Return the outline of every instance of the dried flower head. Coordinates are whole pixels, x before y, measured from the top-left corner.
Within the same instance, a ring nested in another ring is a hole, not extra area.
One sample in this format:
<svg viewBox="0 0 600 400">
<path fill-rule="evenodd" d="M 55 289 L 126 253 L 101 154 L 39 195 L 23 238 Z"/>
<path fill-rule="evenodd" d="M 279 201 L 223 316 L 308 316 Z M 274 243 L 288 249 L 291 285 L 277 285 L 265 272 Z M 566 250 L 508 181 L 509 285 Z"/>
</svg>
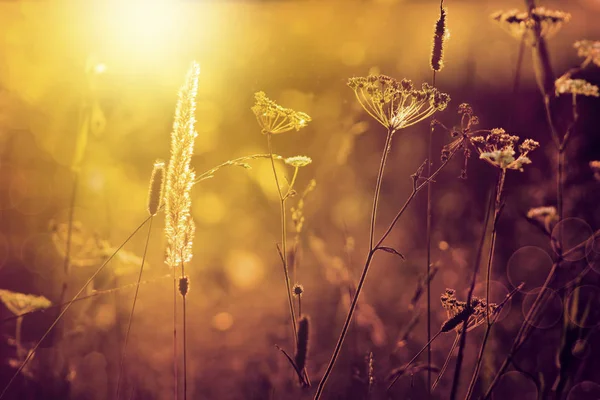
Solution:
<svg viewBox="0 0 600 400">
<path fill-rule="evenodd" d="M 38 310 L 42 310 L 51 307 L 52 303 L 48 299 L 43 296 L 39 296 L 14 292 L 7 290 L 0 289 L 0 300 L 14 315 L 19 315 Z"/>
<path fill-rule="evenodd" d="M 510 169 L 523 171 L 523 166 L 532 162 L 527 156 L 528 153 L 539 147 L 539 143 L 531 139 L 526 139 L 518 146 L 519 154 L 515 159 L 516 152 L 515 147 L 519 140 L 518 136 L 509 135 L 501 127 L 490 130 L 486 137 L 480 136 L 472 138 L 472 142 L 475 143 L 481 159 L 485 160 L 490 164 L 504 170 Z"/>
<path fill-rule="evenodd" d="M 598 86 L 590 84 L 590 83 L 582 79 L 571 79 L 569 74 L 565 74 L 559 78 L 555 81 L 556 95 L 563 94 L 571 94 L 574 96 L 578 95 L 587 96 L 599 97 L 600 95 Z"/>
<path fill-rule="evenodd" d="M 536 30 L 539 29 L 539 37 L 548 39 L 555 35 L 561 28 L 563 24 L 569 22 L 571 18 L 570 14 L 565 12 L 546 9 L 545 7 L 537 7 L 531 10 L 531 13 L 519 11 L 515 9 L 507 11 L 499 11 L 492 14 L 490 17 L 512 36 L 519 40 L 523 39 L 527 45 L 536 45 L 538 36 Z"/>
<path fill-rule="evenodd" d="M 558 221 L 558 216 L 557 209 L 553 206 L 544 206 L 540 207 L 531 208 L 527 213 L 526 217 L 533 222 L 538 224 L 542 226 L 544 230 L 548 233 L 552 233 L 552 224 Z"/>
<path fill-rule="evenodd" d="M 385 127 L 392 131 L 404 128 L 417 123 L 427 118 L 437 111 L 444 110 L 451 98 L 424 82 L 421 89 L 416 89 L 410 80 L 404 79 L 400 82 L 386 75 L 370 75 L 366 77 L 349 78 L 348 85 L 354 92 L 359 102 L 365 111 Z"/>
<path fill-rule="evenodd" d="M 557 217 L 557 209 L 553 206 L 544 206 L 540 207 L 531 208 L 527 213 L 527 218 L 532 219 L 537 219 L 541 218 L 544 219 L 549 218 L 553 218 Z"/>
<path fill-rule="evenodd" d="M 310 157 L 304 156 L 295 156 L 284 159 L 284 162 L 289 165 L 293 167 L 298 168 L 306 166 L 312 163 L 312 159 Z"/>
<path fill-rule="evenodd" d="M 437 120 L 432 121 L 432 127 L 441 126 L 454 140 L 443 148 L 441 158 L 444 163 L 449 159 L 450 155 L 461 149 L 463 150 L 464 162 L 460 177 L 464 179 L 467 177 L 467 168 L 468 158 L 470 158 L 472 145 L 471 141 L 474 136 L 483 131 L 473 131 L 473 127 L 479 123 L 479 119 L 474 113 L 472 108 L 468 103 L 463 103 L 458 108 L 458 114 L 461 115 L 461 120 L 460 127 L 453 127 L 451 130 Z"/>
<path fill-rule="evenodd" d="M 297 297 L 301 297 L 304 291 L 303 287 L 302 285 L 297 283 L 297 284 L 294 285 L 292 291 L 293 295 Z"/>
<path fill-rule="evenodd" d="M 443 308 L 446 310 L 448 318 L 448 322 L 456 318 L 457 322 L 456 325 L 452 324 L 454 329 L 459 333 L 462 331 L 464 319 L 467 319 L 467 332 L 472 330 L 485 322 L 489 313 L 490 316 L 494 315 L 499 308 L 497 304 L 491 302 L 488 306 L 485 300 L 474 296 L 471 300 L 471 306 L 470 310 L 467 310 L 467 303 L 463 301 L 458 301 L 455 296 L 455 289 L 446 289 L 440 298 Z M 456 317 L 460 317 L 465 316 L 461 319 Z"/>
<path fill-rule="evenodd" d="M 162 204 L 164 186 L 165 164 L 162 160 L 155 160 L 154 166 L 151 177 L 150 182 L 148 197 L 148 206 L 147 208 L 150 215 L 152 216 L 156 215 Z"/>
<path fill-rule="evenodd" d="M 444 8 L 440 8 L 440 16 L 436 23 L 435 28 L 433 40 L 432 52 L 431 61 L 431 67 L 433 71 L 440 72 L 444 65 L 443 60 L 444 46 L 444 42 L 446 35 L 446 22 L 447 10 Z"/>
<path fill-rule="evenodd" d="M 189 70 L 186 80 L 179 93 L 171 139 L 171 157 L 167 171 L 165 189 L 165 232 L 167 240 L 166 258 L 165 263 L 173 268 L 190 261 L 192 257 L 192 246 L 195 227 L 191 212 L 191 197 L 190 192 L 195 180 L 195 174 L 190 165 L 194 147 L 194 142 L 197 135 L 194 127 L 195 123 L 195 113 L 197 89 L 198 89 L 199 65 L 194 62 Z"/>
<path fill-rule="evenodd" d="M 577 50 L 578 56 L 586 59 L 582 62 L 582 67 L 587 66 L 591 62 L 600 67 L 600 41 L 582 40 L 575 42 L 574 46 Z"/>
<path fill-rule="evenodd" d="M 297 131 L 308 124 L 311 120 L 310 116 L 302 112 L 298 112 L 281 106 L 268 98 L 263 91 L 255 93 L 255 104 L 251 109 L 256 116 L 258 123 L 262 129 L 263 134 L 277 134 L 286 132 L 294 129 Z"/>
</svg>

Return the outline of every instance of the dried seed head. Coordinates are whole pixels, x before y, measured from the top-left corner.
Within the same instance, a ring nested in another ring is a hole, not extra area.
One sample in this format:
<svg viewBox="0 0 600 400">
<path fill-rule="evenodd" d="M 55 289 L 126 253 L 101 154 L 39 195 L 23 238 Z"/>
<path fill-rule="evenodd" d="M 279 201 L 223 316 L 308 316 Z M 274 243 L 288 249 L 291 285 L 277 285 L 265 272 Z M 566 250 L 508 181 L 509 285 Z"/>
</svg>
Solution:
<svg viewBox="0 0 600 400">
<path fill-rule="evenodd" d="M 195 182 L 195 173 L 191 167 L 191 160 L 193 153 L 195 139 L 197 135 L 195 128 L 195 114 L 200 68 L 198 64 L 194 62 L 189 71 L 184 84 L 180 90 L 171 137 L 171 156 L 166 174 L 165 191 L 164 199 L 165 203 L 165 233 L 167 240 L 167 254 L 165 263 L 173 268 L 192 259 L 192 247 L 195 227 L 191 212 L 191 189 Z"/>
<path fill-rule="evenodd" d="M 537 7 L 528 12 L 522 12 L 515 9 L 507 11 L 498 11 L 491 15 L 491 18 L 510 34 L 510 35 L 519 40 L 523 39 L 525 43 L 531 46 L 536 44 L 538 35 L 537 31 L 539 30 L 539 37 L 547 39 L 553 36 L 560 30 L 564 23 L 568 23 L 571 18 L 571 14 L 565 12 L 550 10 L 544 7 Z"/>
<path fill-rule="evenodd" d="M 311 120 L 311 117 L 304 113 L 295 111 L 291 109 L 282 107 L 272 100 L 267 97 L 263 91 L 255 93 L 255 104 L 251 109 L 255 115 L 258 123 L 264 134 L 277 134 L 286 132 L 294 129 L 297 131 L 308 124 Z"/>
<path fill-rule="evenodd" d="M 178 289 L 179 287 L 179 293 L 183 296 L 181 297 L 185 297 L 189 291 L 189 286 L 190 282 L 188 276 L 184 276 L 179 279 Z"/>
<path fill-rule="evenodd" d="M 448 95 L 425 83 L 423 84 L 421 89 L 416 89 L 411 81 L 406 79 L 400 81 L 385 75 L 370 75 L 366 77 L 354 77 L 349 79 L 348 85 L 355 93 L 357 99 L 365 111 L 385 127 L 393 131 L 413 125 L 431 116 L 437 111 L 441 111 L 445 109 L 450 99 Z"/>
<path fill-rule="evenodd" d="M 156 160 L 155 162 L 150 181 L 148 197 L 148 211 L 151 216 L 156 215 L 162 204 L 163 190 L 164 190 L 165 164 L 162 160 Z"/>
<path fill-rule="evenodd" d="M 295 284 L 293 287 L 292 291 L 294 296 L 299 297 L 301 297 L 304 291 L 303 286 L 300 284 Z"/>
<path fill-rule="evenodd" d="M 298 370 L 301 371 L 305 368 L 309 345 L 309 320 L 308 316 L 302 316 L 298 321 L 298 335 L 297 346 L 294 361 Z"/>
<path fill-rule="evenodd" d="M 434 71 L 439 72 L 443 67 L 443 60 L 444 42 L 446 34 L 446 9 L 442 8 L 441 7 L 440 16 L 436 23 L 434 35 L 433 40 L 432 55 L 431 60 L 431 67 Z"/>
</svg>

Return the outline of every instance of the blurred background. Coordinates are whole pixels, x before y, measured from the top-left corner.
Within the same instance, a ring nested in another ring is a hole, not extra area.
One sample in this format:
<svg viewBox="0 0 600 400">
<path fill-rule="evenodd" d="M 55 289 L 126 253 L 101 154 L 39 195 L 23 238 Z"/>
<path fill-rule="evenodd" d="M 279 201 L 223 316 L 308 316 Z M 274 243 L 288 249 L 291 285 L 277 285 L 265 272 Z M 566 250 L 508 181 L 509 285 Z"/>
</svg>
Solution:
<svg viewBox="0 0 600 400">
<path fill-rule="evenodd" d="M 262 91 L 280 104 L 311 115 L 312 121 L 306 128 L 274 137 L 275 152 L 284 156 L 308 155 L 314 162 L 300 170 L 296 187 L 299 192 L 315 178 L 317 187 L 305 198 L 305 218 L 293 278 L 304 286 L 301 309 L 312 319 L 308 372 L 315 384 L 324 372 L 349 306 L 347 280 L 357 281 L 366 253 L 371 202 L 386 131 L 361 109 L 346 82 L 349 77 L 379 73 L 431 83 L 429 62 L 434 24 L 439 15 L 439 2 L 402 0 L 322 1 L 54 1 L 0 1 L 0 289 L 44 296 L 54 303 L 60 302 L 64 273 L 64 243 L 74 182 L 78 178 L 67 298 L 71 298 L 102 262 L 145 219 L 148 182 L 155 158 L 167 160 L 177 92 L 193 59 L 201 65 L 196 118 L 198 135 L 192 164 L 198 174 L 235 157 L 267 152 L 267 144 L 251 110 L 255 92 Z M 249 170 L 229 166 L 193 188 L 192 197 L 196 231 L 188 297 L 189 393 L 193 399 L 309 399 L 314 391 L 299 388 L 290 366 L 275 344 L 293 353 L 283 273 L 275 245 L 280 239 L 278 197 L 269 160 L 256 159 Z M 458 104 L 471 103 L 483 129 L 499 128 L 542 143 L 523 173 L 509 170 L 506 185 L 506 203 L 499 226 L 492 290 L 498 302 L 522 280 L 529 290 L 516 295 L 501 322 L 494 326 L 476 393 L 487 386 L 507 352 L 538 287 L 542 285 L 554 257 L 548 238 L 524 218 L 531 207 L 555 205 L 555 154 L 532 69 L 531 52 L 525 49 L 519 92 L 512 92 L 519 43 L 490 20 L 491 12 L 526 7 L 522 1 L 446 1 L 449 31 L 443 69 L 436 79 L 437 87 L 453 99 L 446 110 L 434 116 L 448 126 L 459 125 Z M 371 398 L 384 398 L 387 373 L 407 362 L 426 342 L 425 298 L 412 302 L 425 272 L 425 231 L 426 195 L 420 192 L 386 243 L 406 255 L 406 262 L 391 254 L 377 254 L 366 284 L 356 318 L 326 392 L 326 399 L 367 399 L 365 357 L 372 352 L 375 383 Z M 125 254 L 107 266 L 91 284 L 96 291 L 127 287 L 74 304 L 6 394 L 6 399 L 114 399 L 122 345 L 133 293 L 145 241 L 144 228 L 124 246 Z M 437 178 L 433 188 L 433 264 L 440 269 L 432 281 L 433 331 L 448 317 L 437 299 L 446 287 L 457 289 L 460 299 L 465 298 L 489 194 L 495 184 L 496 170 L 472 156 L 467 180 L 458 179 L 463 162 L 459 154 Z M 160 213 L 153 224 L 144 278 L 135 312 L 124 377 L 126 393 L 134 399 L 173 399 L 172 281 L 164 261 L 164 219 Z M 593 266 L 581 283 L 595 305 L 600 299 L 596 273 L 596 246 L 566 267 L 556 286 L 555 312 L 535 332 L 516 369 L 501 381 L 502 398 L 541 399 L 559 373 L 555 360 L 570 292 L 565 288 L 586 266 Z M 587 239 L 600 223 L 598 184 L 588 163 L 599 158 L 599 99 L 578 99 L 580 116 L 567 155 L 565 215 L 572 217 L 565 229 Z M 411 176 L 426 158 L 429 123 L 423 122 L 396 134 L 383 183 L 377 231 L 382 233 L 412 190 Z M 542 5 L 572 13 L 572 19 L 548 44 L 556 76 L 581 63 L 572 44 L 581 39 L 600 40 L 600 0 L 542 1 Z M 577 360 L 581 367 L 564 395 L 600 391 L 600 373 L 588 361 L 600 352 L 593 339 L 599 319 L 588 323 L 589 344 Z M 0 324 L 0 387 L 4 387 L 17 367 L 14 319 Z M 56 311 L 28 315 L 22 320 L 21 346 L 31 348 L 51 323 Z M 422 372 L 400 378 L 390 398 L 426 398 L 426 374 Z M 484 327 L 469 334 L 461 392 L 464 396 Z M 441 366 L 456 336 L 450 332 L 433 343 L 433 364 Z M 432 398 L 448 399 L 455 359 Z M 453 140 L 440 129 L 434 135 L 435 166 L 442 146 Z M 569 100 L 557 107 L 559 127 L 569 125 Z M 90 116 L 86 143 L 79 142 L 82 109 Z M 580 76 L 600 85 L 600 67 L 588 67 Z M 13 315 L 2 305 L 0 319 Z M 78 172 L 71 168 L 76 157 L 81 157 Z M 291 175 L 282 163 L 280 173 Z M 297 207 L 297 197 L 287 203 Z"/>
</svg>

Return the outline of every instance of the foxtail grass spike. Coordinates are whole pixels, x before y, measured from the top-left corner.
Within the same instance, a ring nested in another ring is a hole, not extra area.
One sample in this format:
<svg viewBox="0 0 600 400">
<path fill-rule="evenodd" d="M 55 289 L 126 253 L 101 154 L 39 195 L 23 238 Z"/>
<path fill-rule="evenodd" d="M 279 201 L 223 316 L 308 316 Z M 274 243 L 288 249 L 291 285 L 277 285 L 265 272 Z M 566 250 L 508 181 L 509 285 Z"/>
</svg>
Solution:
<svg viewBox="0 0 600 400">
<path fill-rule="evenodd" d="M 296 351 L 294 361 L 299 371 L 304 370 L 308 353 L 309 341 L 309 329 L 310 321 L 307 316 L 302 316 L 298 321 L 298 338 Z"/>
<path fill-rule="evenodd" d="M 440 16 L 436 23 L 435 27 L 435 31 L 433 39 L 432 55 L 431 60 L 431 67 L 433 71 L 439 72 L 443 67 L 444 42 L 446 34 L 446 9 L 442 8 L 440 10 Z"/>
<path fill-rule="evenodd" d="M 148 197 L 148 211 L 151 216 L 155 216 L 162 205 L 162 201 L 164 188 L 165 166 L 164 162 L 160 160 L 155 161 L 150 181 Z"/>
</svg>

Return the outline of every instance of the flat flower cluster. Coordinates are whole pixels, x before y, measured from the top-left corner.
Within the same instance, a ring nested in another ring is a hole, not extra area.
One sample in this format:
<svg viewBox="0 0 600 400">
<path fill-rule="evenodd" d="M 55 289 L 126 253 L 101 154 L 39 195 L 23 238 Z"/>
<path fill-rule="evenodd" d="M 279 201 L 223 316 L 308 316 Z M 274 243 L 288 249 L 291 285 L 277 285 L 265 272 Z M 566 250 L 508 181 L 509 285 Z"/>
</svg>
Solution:
<svg viewBox="0 0 600 400">
<path fill-rule="evenodd" d="M 267 97 L 263 91 L 255 93 L 255 104 L 251 109 L 254 113 L 257 119 L 259 125 L 262 129 L 263 134 L 277 134 L 286 132 L 294 129 L 297 131 L 308 124 L 311 120 L 310 116 L 302 112 L 295 111 L 291 109 L 282 107 Z"/>
<path fill-rule="evenodd" d="M 575 42 L 574 46 L 577 50 L 578 56 L 585 58 L 582 67 L 587 66 L 590 62 L 600 67 L 600 41 L 583 40 Z"/>
<path fill-rule="evenodd" d="M 496 128 L 491 130 L 487 136 L 480 136 L 474 137 L 470 140 L 475 143 L 481 159 L 485 160 L 490 164 L 503 170 L 511 169 L 516 170 L 523 171 L 523 166 L 531 163 L 531 160 L 527 157 L 528 153 L 539 147 L 539 143 L 531 139 L 526 139 L 518 146 L 519 154 L 515 159 L 516 152 L 515 147 L 519 140 L 519 136 L 514 136 L 507 133 L 501 128 Z"/>
<path fill-rule="evenodd" d="M 523 39 L 527 45 L 534 45 L 537 41 L 536 26 L 539 26 L 539 37 L 548 39 L 555 35 L 561 28 L 563 24 L 569 22 L 571 18 L 570 14 L 565 12 L 550 10 L 544 7 L 536 7 L 529 12 L 521 11 L 515 9 L 507 11 L 498 11 L 492 14 L 491 18 L 513 37 L 519 40 Z"/>
<path fill-rule="evenodd" d="M 574 96 L 579 95 L 584 96 L 588 96 L 599 97 L 600 95 L 598 86 L 593 85 L 585 80 L 581 79 L 571 79 L 569 75 L 565 74 L 556 80 L 555 84 L 556 90 L 556 95 L 565 94 L 571 94 Z"/>
<path fill-rule="evenodd" d="M 370 75 L 366 77 L 349 78 L 348 85 L 354 92 L 359 102 L 366 112 L 391 131 L 395 131 L 417 123 L 429 117 L 435 112 L 444 110 L 451 98 L 446 94 L 439 92 L 436 88 L 424 83 L 420 89 L 415 88 L 411 80 L 404 79 L 400 81 L 385 75 Z"/>
</svg>

